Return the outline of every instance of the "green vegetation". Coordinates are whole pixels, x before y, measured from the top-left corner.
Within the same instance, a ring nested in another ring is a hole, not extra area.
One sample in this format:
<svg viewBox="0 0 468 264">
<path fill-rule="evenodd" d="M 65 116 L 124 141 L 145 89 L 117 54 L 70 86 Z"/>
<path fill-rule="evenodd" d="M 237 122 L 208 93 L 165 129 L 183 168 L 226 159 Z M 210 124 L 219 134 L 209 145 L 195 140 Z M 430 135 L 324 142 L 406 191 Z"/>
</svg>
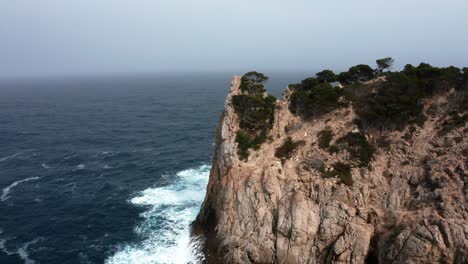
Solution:
<svg viewBox="0 0 468 264">
<path fill-rule="evenodd" d="M 464 67 L 462 70 L 463 74 L 463 78 L 465 85 L 465 89 L 467 85 L 468 87 L 468 67 Z"/>
<path fill-rule="evenodd" d="M 339 81 L 343 84 L 350 84 L 368 81 L 374 78 L 375 76 L 376 71 L 373 69 L 368 65 L 362 64 L 361 64 L 354 66 L 350 67 L 348 71 L 338 74 L 337 79 Z"/>
<path fill-rule="evenodd" d="M 344 71 L 346 72 L 342 72 L 337 75 L 337 79 L 340 83 L 345 84 L 352 84 L 354 82 L 353 77 L 348 71 Z"/>
<path fill-rule="evenodd" d="M 337 77 L 335 73 L 333 71 L 329 70 L 324 70 L 316 74 L 317 80 L 322 83 L 328 83 L 337 81 Z"/>
<path fill-rule="evenodd" d="M 290 103 L 289 108 L 291 112 L 308 119 L 317 117 L 317 116 L 330 111 L 339 106 L 338 101 L 342 93 L 342 89 L 332 86 L 328 83 L 319 83 L 317 79 L 313 78 L 308 78 L 302 82 L 300 89 L 293 92 L 290 98 Z"/>
<path fill-rule="evenodd" d="M 338 87 L 333 87 L 330 83 L 335 81 L 339 81 L 343 84 L 352 84 L 370 80 L 375 77 L 375 73 L 376 71 L 369 66 L 364 64 L 360 64 L 349 68 L 349 70 L 336 75 L 332 70 L 324 70 L 316 74 L 316 78 L 312 77 L 304 79 L 300 84 L 292 84 L 288 86 L 293 92 L 290 97 L 290 111 L 295 114 L 307 119 L 317 117 L 317 116 L 331 111 L 340 106 L 339 99 L 343 94 L 343 90 Z"/>
<path fill-rule="evenodd" d="M 324 149 L 328 148 L 333 137 L 333 133 L 330 129 L 326 129 L 321 131 L 318 133 L 318 144 L 319 148 Z"/>
<path fill-rule="evenodd" d="M 404 71 L 387 73 L 385 81 L 373 85 L 357 84 L 350 85 L 345 88 L 345 95 L 348 101 L 352 101 L 356 111 L 362 122 L 371 127 L 377 127 L 381 129 L 401 129 L 408 124 L 416 124 L 423 127 L 426 118 L 423 112 L 423 99 L 439 91 L 453 87 L 460 89 L 464 87 L 465 77 L 461 70 L 453 66 L 446 68 L 438 68 L 422 62 L 419 66 L 406 65 Z"/>
<path fill-rule="evenodd" d="M 415 67 L 409 64 L 405 66 L 404 70 L 401 72 L 404 74 L 413 82 L 417 85 L 418 90 L 416 91 L 422 96 L 432 95 L 435 91 L 453 87 L 459 88 L 463 85 L 464 81 L 464 73 L 458 68 L 451 66 L 446 68 L 442 68 L 434 67 L 429 64 L 425 63 L 421 63 L 419 66 Z"/>
<path fill-rule="evenodd" d="M 338 146 L 334 145 L 330 145 L 328 148 L 328 152 L 331 154 L 335 153 L 339 153 L 339 149 Z"/>
<path fill-rule="evenodd" d="M 351 76 L 353 81 L 355 82 L 359 82 L 368 81 L 374 78 L 375 76 L 375 70 L 370 67 L 370 66 L 364 64 L 360 64 L 349 68 L 348 72 Z"/>
<path fill-rule="evenodd" d="M 338 177 L 342 183 L 343 183 L 349 186 L 352 186 L 354 182 L 352 178 L 351 169 L 351 165 L 340 162 L 336 162 L 338 163 L 333 164 L 333 170 L 323 172 L 324 177 Z"/>
<path fill-rule="evenodd" d="M 246 133 L 241 130 L 240 130 L 236 132 L 236 143 L 238 143 L 238 154 L 241 159 L 245 160 L 248 158 L 249 154 L 249 149 L 252 148 L 257 151 L 260 148 L 261 144 L 265 142 L 267 138 L 265 134 L 261 134 L 254 136 L 250 135 Z"/>
<path fill-rule="evenodd" d="M 241 79 L 240 89 L 242 90 L 243 94 L 233 96 L 232 101 L 235 111 L 239 118 L 239 123 L 240 129 L 236 135 L 236 141 L 238 144 L 238 154 L 241 159 L 247 160 L 250 148 L 256 150 L 266 141 L 268 132 L 272 127 L 274 120 L 274 111 L 276 99 L 274 96 L 268 95 L 265 94 L 264 82 L 268 80 L 268 77 L 261 73 L 255 72 L 247 72 Z"/>
<path fill-rule="evenodd" d="M 350 153 L 352 160 L 358 160 L 359 162 L 358 167 L 367 167 L 372 159 L 374 154 L 376 150 L 374 146 L 368 142 L 367 138 L 361 133 L 357 133 L 349 132 L 344 136 L 340 138 L 336 141 L 339 149 L 346 149 Z"/>
<path fill-rule="evenodd" d="M 372 92 L 364 96 L 356 97 L 355 104 L 357 113 L 364 121 L 368 121 L 371 123 L 379 124 L 384 127 L 396 126 L 410 122 L 421 118 L 423 107 L 422 103 L 420 101 L 420 96 L 417 91 L 417 86 L 409 77 L 402 73 L 393 73 L 387 77 L 387 80 L 377 92 Z M 354 92 L 350 88 L 349 92 Z"/>
<path fill-rule="evenodd" d="M 275 157 L 282 159 L 287 159 L 291 158 L 294 151 L 298 146 L 304 143 L 304 141 L 293 141 L 291 137 L 288 137 L 285 141 L 282 146 L 278 147 L 275 152 Z"/>
<path fill-rule="evenodd" d="M 464 126 L 468 123 L 468 113 L 461 115 L 456 112 L 451 112 L 448 118 L 443 122 L 439 131 L 438 130 L 438 135 L 440 136 L 444 136 L 453 130 Z"/>
<path fill-rule="evenodd" d="M 376 60 L 377 68 L 377 72 L 380 74 L 382 74 L 384 70 L 389 70 L 392 66 L 394 62 L 394 59 L 390 57 L 385 58 Z"/>
<path fill-rule="evenodd" d="M 265 133 L 272 127 L 274 119 L 274 110 L 276 99 L 276 97 L 269 95 L 265 96 L 264 94 L 244 94 L 233 96 L 232 100 L 235 110 L 239 117 L 240 121 L 240 127 L 245 130 L 251 132 L 260 131 Z"/>
<path fill-rule="evenodd" d="M 263 84 L 270 78 L 266 76 L 262 73 L 259 73 L 255 71 L 251 71 L 243 75 L 241 78 L 240 88 L 242 92 L 246 92 L 250 94 L 255 94 L 262 93 L 266 92 L 266 91 Z"/>
</svg>

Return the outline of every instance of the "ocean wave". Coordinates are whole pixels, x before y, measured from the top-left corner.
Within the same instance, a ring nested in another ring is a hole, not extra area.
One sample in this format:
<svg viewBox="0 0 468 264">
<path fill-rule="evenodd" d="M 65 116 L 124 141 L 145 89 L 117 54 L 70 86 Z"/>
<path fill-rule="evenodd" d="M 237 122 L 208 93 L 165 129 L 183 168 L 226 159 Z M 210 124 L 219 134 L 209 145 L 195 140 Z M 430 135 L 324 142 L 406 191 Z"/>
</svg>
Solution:
<svg viewBox="0 0 468 264">
<path fill-rule="evenodd" d="M 130 203 L 139 206 L 146 206 L 149 208 L 140 215 L 145 219 L 142 223 L 135 228 L 135 232 L 144 239 L 140 244 L 123 245 L 118 252 L 106 260 L 106 264 L 139 263 L 179 264 L 194 263 L 199 263 L 202 256 L 196 255 L 195 248 L 199 247 L 190 239 L 190 224 L 195 218 L 197 214 L 204 197 L 210 169 L 209 165 L 203 165 L 198 167 L 182 171 L 177 174 L 177 178 L 173 184 L 168 186 L 146 189 L 130 200 Z"/>
<path fill-rule="evenodd" d="M 20 153 L 16 153 L 12 155 L 1 158 L 0 157 L 0 162 L 2 162 L 9 159 L 13 158 L 21 154 L 23 152 L 18 152 Z"/>
<path fill-rule="evenodd" d="M 42 236 L 31 241 L 25 243 L 19 248 L 15 250 L 17 251 L 11 251 L 6 247 L 6 243 L 9 239 L 0 239 L 0 250 L 4 253 L 8 255 L 17 255 L 23 260 L 25 264 L 34 264 L 37 262 L 30 258 L 28 249 L 30 246 L 35 244 L 45 239 Z"/>
<path fill-rule="evenodd" d="M 11 184 L 2 190 L 2 195 L 0 196 L 0 200 L 3 202 L 9 199 L 10 197 L 7 195 L 10 193 L 11 189 L 20 184 L 23 183 L 30 181 L 32 181 L 40 179 L 40 177 L 31 177 L 21 180 L 17 181 Z"/>
<path fill-rule="evenodd" d="M 52 168 L 51 167 L 44 163 L 42 163 L 41 166 L 46 169 Z"/>
<path fill-rule="evenodd" d="M 19 255 L 19 256 L 24 262 L 26 264 L 32 264 L 36 263 L 35 261 L 29 258 L 29 254 L 28 249 L 31 245 L 35 244 L 42 240 L 44 238 L 37 238 L 33 240 L 26 243 L 20 248 L 15 252 Z"/>
</svg>

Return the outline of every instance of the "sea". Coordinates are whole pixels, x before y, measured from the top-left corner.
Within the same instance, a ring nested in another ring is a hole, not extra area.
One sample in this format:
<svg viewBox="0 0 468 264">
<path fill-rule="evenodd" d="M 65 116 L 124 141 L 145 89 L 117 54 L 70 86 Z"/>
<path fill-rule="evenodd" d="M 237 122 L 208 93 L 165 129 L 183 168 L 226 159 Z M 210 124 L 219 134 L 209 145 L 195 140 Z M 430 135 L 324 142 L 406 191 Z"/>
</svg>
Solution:
<svg viewBox="0 0 468 264">
<path fill-rule="evenodd" d="M 195 218 L 204 199 L 214 148 L 215 130 L 220 118 L 233 73 L 198 73 L 190 74 L 96 76 L 88 77 L 33 78 L 0 81 L 0 264 L 28 264 L 101 263 L 112 264 L 135 263 L 200 263 L 204 258 L 190 238 L 190 224 Z M 276 73 L 271 75 L 266 88 L 279 98 L 287 84 L 297 82 L 308 75 L 300 73 Z"/>
</svg>

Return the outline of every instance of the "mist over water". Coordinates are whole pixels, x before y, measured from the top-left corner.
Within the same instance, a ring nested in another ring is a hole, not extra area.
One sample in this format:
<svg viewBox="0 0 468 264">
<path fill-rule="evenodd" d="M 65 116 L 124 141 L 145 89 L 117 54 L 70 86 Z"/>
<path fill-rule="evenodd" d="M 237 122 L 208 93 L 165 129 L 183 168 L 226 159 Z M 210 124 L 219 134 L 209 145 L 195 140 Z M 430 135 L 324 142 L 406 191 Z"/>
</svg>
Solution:
<svg viewBox="0 0 468 264">
<path fill-rule="evenodd" d="M 195 245 L 190 244 L 189 225 L 195 218 L 204 198 L 214 147 L 214 135 L 233 74 L 198 74 L 200 75 L 155 77 L 142 76 L 18 81 L 0 82 L 0 220 L 0 263 L 42 263 L 51 264 L 74 263 L 184 263 L 202 258 L 193 254 Z M 271 78 L 267 87 L 278 97 L 287 84 L 301 80 L 305 74 L 270 74 Z"/>
</svg>

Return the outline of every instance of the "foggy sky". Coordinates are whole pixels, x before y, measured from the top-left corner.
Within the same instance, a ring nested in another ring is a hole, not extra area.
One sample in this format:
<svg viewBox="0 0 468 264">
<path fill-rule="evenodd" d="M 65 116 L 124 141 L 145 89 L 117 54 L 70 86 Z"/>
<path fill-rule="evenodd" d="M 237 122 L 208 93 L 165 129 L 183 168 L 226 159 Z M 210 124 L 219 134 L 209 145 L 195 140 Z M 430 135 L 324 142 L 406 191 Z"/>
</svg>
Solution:
<svg viewBox="0 0 468 264">
<path fill-rule="evenodd" d="M 260 71 L 314 71 L 318 69 L 329 68 L 339 71 L 359 63 L 374 64 L 375 59 L 386 56 L 393 56 L 396 60 L 396 66 L 424 61 L 440 66 L 449 65 L 468 66 L 468 0 L 290 0 L 286 1 L 270 0 L 45 0 L 0 0 L 0 78 L 100 74 L 233 71 L 245 71 L 253 69 Z"/>
</svg>

